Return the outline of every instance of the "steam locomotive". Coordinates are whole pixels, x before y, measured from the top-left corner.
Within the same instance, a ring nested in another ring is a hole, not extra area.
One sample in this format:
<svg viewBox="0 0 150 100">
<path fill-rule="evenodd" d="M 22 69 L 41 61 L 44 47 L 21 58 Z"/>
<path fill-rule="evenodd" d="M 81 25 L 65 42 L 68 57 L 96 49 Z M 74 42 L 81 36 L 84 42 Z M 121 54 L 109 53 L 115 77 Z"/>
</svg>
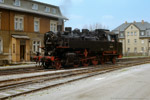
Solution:
<svg viewBox="0 0 150 100">
<path fill-rule="evenodd" d="M 110 61 L 114 64 L 116 63 L 116 59 L 122 57 L 122 45 L 119 41 L 118 43 L 118 37 L 116 34 L 112 33 L 108 30 L 104 29 L 97 29 L 94 31 L 90 31 L 87 29 L 82 29 L 82 31 L 81 33 L 79 29 L 74 29 L 73 32 L 71 27 L 66 27 L 64 32 L 59 32 L 55 33 L 51 31 L 45 33 L 44 38 L 44 43 L 45 47 L 41 48 L 44 50 L 44 56 L 39 56 L 39 54 L 35 57 L 36 61 L 39 60 L 44 68 L 53 67 L 57 69 L 59 69 L 62 67 L 66 67 L 70 66 L 74 67 L 85 66 L 89 66 L 90 64 L 95 65 L 99 64 L 99 63 L 103 64 L 106 62 Z"/>
</svg>

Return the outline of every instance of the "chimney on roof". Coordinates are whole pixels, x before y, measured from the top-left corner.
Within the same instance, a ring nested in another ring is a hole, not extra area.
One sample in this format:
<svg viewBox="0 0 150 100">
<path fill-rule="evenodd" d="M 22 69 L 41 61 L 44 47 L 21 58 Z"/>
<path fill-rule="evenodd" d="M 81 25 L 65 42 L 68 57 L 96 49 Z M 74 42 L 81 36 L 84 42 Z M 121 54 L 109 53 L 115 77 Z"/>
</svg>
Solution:
<svg viewBox="0 0 150 100">
<path fill-rule="evenodd" d="M 127 24 L 127 21 L 125 21 L 125 24 Z"/>
<path fill-rule="evenodd" d="M 136 21 L 132 22 L 135 24 L 136 24 Z"/>
<path fill-rule="evenodd" d="M 144 24 L 144 20 L 142 20 L 142 24 Z"/>
</svg>

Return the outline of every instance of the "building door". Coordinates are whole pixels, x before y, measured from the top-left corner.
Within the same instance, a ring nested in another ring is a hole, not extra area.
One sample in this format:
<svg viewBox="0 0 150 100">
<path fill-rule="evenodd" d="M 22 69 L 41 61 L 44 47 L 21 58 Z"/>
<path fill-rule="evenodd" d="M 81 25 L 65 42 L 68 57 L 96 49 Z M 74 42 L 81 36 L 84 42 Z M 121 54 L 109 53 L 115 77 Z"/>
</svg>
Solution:
<svg viewBox="0 0 150 100">
<path fill-rule="evenodd" d="M 20 61 L 24 61 L 25 59 L 26 47 L 26 40 L 20 40 Z"/>
</svg>

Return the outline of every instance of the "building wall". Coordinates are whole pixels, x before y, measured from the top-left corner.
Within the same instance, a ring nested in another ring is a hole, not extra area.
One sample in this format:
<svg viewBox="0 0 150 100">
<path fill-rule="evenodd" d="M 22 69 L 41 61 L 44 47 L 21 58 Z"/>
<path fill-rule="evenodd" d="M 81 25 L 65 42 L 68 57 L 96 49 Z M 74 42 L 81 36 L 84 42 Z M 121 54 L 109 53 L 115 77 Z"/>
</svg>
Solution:
<svg viewBox="0 0 150 100">
<path fill-rule="evenodd" d="M 32 15 L 28 13 L 23 13 L 19 12 L 11 11 L 0 9 L 1 15 L 2 15 L 1 18 L 2 19 L 1 24 L 2 22 L 1 30 L 10 31 L 15 31 L 14 28 L 14 20 L 15 16 L 23 16 L 24 20 L 24 30 L 22 31 L 27 32 L 32 32 L 33 34 L 34 30 L 34 18 L 39 18 L 40 20 L 40 32 L 38 33 L 44 33 L 50 31 L 50 21 L 57 21 L 58 23 L 58 19 L 46 17 L 41 16 L 32 14 Z"/>
<path fill-rule="evenodd" d="M 120 38 L 119 40 L 123 43 L 123 54 L 128 56 L 131 55 L 147 55 L 149 50 L 148 51 L 149 47 L 149 39 L 145 38 L 141 38 L 140 35 L 140 30 L 135 25 L 131 24 L 130 26 L 125 29 L 124 34 L 124 38 Z M 144 49 L 144 50 L 142 49 L 143 47 Z"/>
<path fill-rule="evenodd" d="M 1 15 L 1 21 L 0 38 L 4 39 L 3 40 L 3 53 L 0 54 L 0 59 L 5 59 L 11 62 L 11 61 L 16 62 L 20 62 L 20 44 L 20 39 L 16 39 L 12 38 L 11 34 L 19 34 L 26 35 L 30 37 L 30 40 L 26 40 L 26 44 L 30 44 L 25 46 L 27 47 L 26 48 L 25 61 L 30 61 L 30 57 L 35 55 L 35 52 L 33 52 L 33 41 L 37 40 L 41 42 L 41 46 L 45 46 L 43 44 L 44 33 L 50 31 L 50 22 L 53 21 L 58 22 L 58 19 L 49 17 L 42 16 L 33 14 L 25 13 L 14 11 L 7 10 L 3 9 L 0 9 Z M 14 23 L 15 16 L 22 16 L 24 20 L 23 25 L 24 29 L 20 31 L 15 30 L 15 26 L 14 28 L 15 22 Z M 34 32 L 34 18 L 39 18 L 40 22 L 40 27 L 39 32 Z M 13 53 L 13 44 L 17 45 L 16 46 L 15 49 L 16 47 L 15 53 Z"/>
</svg>

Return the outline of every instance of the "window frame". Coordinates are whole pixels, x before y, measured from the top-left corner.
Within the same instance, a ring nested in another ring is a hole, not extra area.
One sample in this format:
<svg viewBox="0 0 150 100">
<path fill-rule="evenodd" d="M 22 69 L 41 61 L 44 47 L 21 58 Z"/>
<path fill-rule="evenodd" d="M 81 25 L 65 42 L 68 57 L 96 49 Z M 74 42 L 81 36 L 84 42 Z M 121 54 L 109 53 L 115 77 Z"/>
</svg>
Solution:
<svg viewBox="0 0 150 100">
<path fill-rule="evenodd" d="M 39 40 L 33 40 L 32 45 L 32 49 L 33 53 L 40 52 L 41 54 L 41 48 L 38 49 L 38 47 L 41 47 L 41 41 Z M 39 45 L 38 43 L 39 41 Z"/>
<path fill-rule="evenodd" d="M 134 36 L 137 36 L 137 32 L 134 32 Z"/>
<path fill-rule="evenodd" d="M 144 36 L 146 34 L 143 32 L 141 32 L 141 36 Z"/>
<path fill-rule="evenodd" d="M 127 51 L 130 52 L 130 48 L 129 47 Z"/>
<path fill-rule="evenodd" d="M 19 0 L 14 0 L 14 6 L 19 6 L 17 7 L 21 6 L 21 1 Z"/>
<path fill-rule="evenodd" d="M 137 39 L 134 39 L 134 43 L 137 43 Z"/>
<path fill-rule="evenodd" d="M 38 4 L 33 3 L 32 6 L 33 11 L 34 10 L 38 10 L 39 6 L 38 8 Z"/>
<path fill-rule="evenodd" d="M 146 42 L 143 40 L 141 40 L 141 43 L 144 44 Z"/>
<path fill-rule="evenodd" d="M 57 12 L 56 8 L 52 8 L 52 12 L 53 14 L 57 14 Z"/>
<path fill-rule="evenodd" d="M 127 32 L 127 36 L 130 36 L 130 32 Z"/>
<path fill-rule="evenodd" d="M 135 33 L 131 32 L 131 36 L 133 36 L 133 34 Z"/>
<path fill-rule="evenodd" d="M 124 37 L 124 34 L 122 33 L 120 33 L 120 37 Z"/>
<path fill-rule="evenodd" d="M 145 50 L 145 48 L 143 47 L 141 47 L 141 51 L 144 52 Z"/>
<path fill-rule="evenodd" d="M 128 39 L 128 45 L 130 43 L 130 39 Z"/>
<path fill-rule="evenodd" d="M 14 19 L 14 29 L 17 31 L 23 31 L 24 29 L 24 17 L 22 16 L 15 16 Z M 15 20 L 18 19 L 17 21 Z M 22 21 L 21 22 L 21 20 L 22 20 Z"/>
<path fill-rule="evenodd" d="M 51 20 L 50 20 L 50 31 L 57 32 L 57 24 L 58 26 L 57 21 Z"/>
<path fill-rule="evenodd" d="M 0 3 L 4 3 L 4 0 L 0 0 Z"/>
<path fill-rule="evenodd" d="M 45 8 L 45 12 L 48 13 L 49 13 L 51 9 L 49 9 L 51 8 L 46 6 Z"/>
<path fill-rule="evenodd" d="M 134 48 L 134 53 L 137 53 L 137 47 Z"/>
<path fill-rule="evenodd" d="M 34 18 L 34 28 L 34 32 L 40 32 L 40 18 Z M 36 28 L 36 23 L 35 22 L 38 22 L 37 27 L 37 31 Z"/>
</svg>

